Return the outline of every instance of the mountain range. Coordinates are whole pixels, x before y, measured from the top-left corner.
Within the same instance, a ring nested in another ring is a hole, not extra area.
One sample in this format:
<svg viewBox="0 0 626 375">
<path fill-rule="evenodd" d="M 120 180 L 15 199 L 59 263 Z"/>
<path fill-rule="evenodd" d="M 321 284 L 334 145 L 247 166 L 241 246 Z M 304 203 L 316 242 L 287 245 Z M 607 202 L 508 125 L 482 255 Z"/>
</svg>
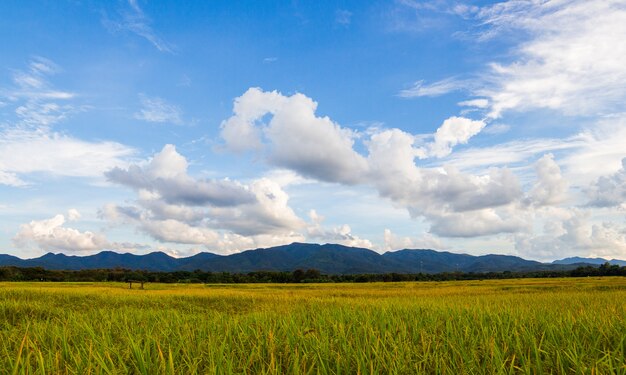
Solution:
<svg viewBox="0 0 626 375">
<path fill-rule="evenodd" d="M 10 255 L 0 254 L 0 266 L 37 267 L 54 270 L 106 269 L 119 268 L 168 272 L 201 270 L 205 271 L 243 273 L 258 271 L 293 271 L 297 269 L 316 269 L 325 274 L 398 273 L 409 273 L 474 272 L 512 272 L 573 269 L 582 265 L 599 265 L 608 261 L 601 258 L 568 258 L 548 263 L 544 263 L 506 255 L 490 255 L 476 256 L 424 249 L 407 249 L 387 252 L 383 254 L 364 248 L 351 247 L 335 244 L 319 244 L 294 243 L 287 245 L 245 251 L 229 255 L 219 255 L 205 252 L 184 258 L 174 258 L 162 252 L 154 252 L 144 255 L 122 254 L 111 251 L 104 251 L 94 255 L 82 256 L 72 256 L 49 253 L 37 258 L 23 259 Z M 626 261 L 612 260 L 612 264 L 626 265 Z"/>
</svg>

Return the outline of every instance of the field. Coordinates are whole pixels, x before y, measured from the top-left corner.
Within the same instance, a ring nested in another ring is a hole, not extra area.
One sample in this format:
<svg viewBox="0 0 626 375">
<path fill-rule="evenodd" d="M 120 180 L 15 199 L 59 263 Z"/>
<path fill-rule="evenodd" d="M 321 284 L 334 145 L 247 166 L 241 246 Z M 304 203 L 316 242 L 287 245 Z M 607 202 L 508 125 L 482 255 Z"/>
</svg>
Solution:
<svg viewBox="0 0 626 375">
<path fill-rule="evenodd" d="M 166 374 L 221 373 L 276 374 L 435 373 L 439 374 L 568 373 L 626 374 L 626 278 L 587 278 L 583 279 L 533 279 L 494 281 L 360 284 L 218 285 L 146 284 L 146 290 L 129 290 L 127 284 L 0 283 L 0 372 L 18 374 L 71 374 L 108 373 Z"/>
</svg>

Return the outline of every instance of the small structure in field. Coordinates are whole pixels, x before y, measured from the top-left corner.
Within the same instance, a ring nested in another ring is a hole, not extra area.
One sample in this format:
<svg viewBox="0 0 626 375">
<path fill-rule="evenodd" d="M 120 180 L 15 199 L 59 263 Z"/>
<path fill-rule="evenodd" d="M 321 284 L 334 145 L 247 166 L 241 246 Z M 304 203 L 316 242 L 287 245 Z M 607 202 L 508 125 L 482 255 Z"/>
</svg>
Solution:
<svg viewBox="0 0 626 375">
<path fill-rule="evenodd" d="M 140 288 L 138 289 L 144 289 L 144 285 L 145 281 L 141 280 L 127 280 L 126 282 L 130 283 L 129 284 L 129 289 L 132 289 L 132 285 L 133 283 L 137 283 L 140 284 Z"/>
</svg>

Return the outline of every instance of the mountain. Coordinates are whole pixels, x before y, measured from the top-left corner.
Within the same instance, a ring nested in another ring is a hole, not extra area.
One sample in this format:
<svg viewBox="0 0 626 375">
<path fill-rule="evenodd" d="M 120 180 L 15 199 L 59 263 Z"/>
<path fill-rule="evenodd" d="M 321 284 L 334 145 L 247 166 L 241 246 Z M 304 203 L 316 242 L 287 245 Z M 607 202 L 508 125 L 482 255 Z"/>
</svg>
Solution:
<svg viewBox="0 0 626 375">
<path fill-rule="evenodd" d="M 552 264 L 568 264 L 566 265 L 574 264 L 583 263 L 595 265 L 600 265 L 608 262 L 608 263 L 617 265 L 622 266 L 626 266 L 626 261 L 616 259 L 608 260 L 604 258 L 594 258 L 574 257 L 571 257 L 553 261 Z"/>
<path fill-rule="evenodd" d="M 556 270 L 573 269 L 581 265 L 596 265 L 604 263 L 605 259 L 568 258 L 548 264 L 505 255 L 490 255 L 476 256 L 424 249 L 423 250 L 407 249 L 380 254 L 368 249 L 352 247 L 335 244 L 319 244 L 293 243 L 288 245 L 244 251 L 240 253 L 224 256 L 205 252 L 184 258 L 174 258 L 162 252 L 155 252 L 144 255 L 122 254 L 110 251 L 104 251 L 94 255 L 84 256 L 72 256 L 48 253 L 38 258 L 24 260 L 13 256 L 0 254 L 0 266 L 37 267 L 62 270 L 101 269 L 119 268 L 167 272 L 183 270 L 188 271 L 199 269 L 204 271 L 242 273 L 257 271 L 284 271 L 289 272 L 299 269 L 316 269 L 325 274 L 398 273 L 408 273 L 475 272 L 487 272 Z M 617 264 L 626 265 L 624 261 L 612 260 Z"/>
<path fill-rule="evenodd" d="M 415 273 L 423 272 L 428 273 L 455 272 L 455 271 L 470 272 L 529 271 L 555 269 L 560 269 L 559 267 L 528 260 L 513 256 L 499 255 L 493 255 L 473 256 L 466 254 L 460 254 L 430 250 L 406 250 L 383 253 L 383 257 L 392 260 L 398 264 L 398 267 L 402 266 L 404 272 Z"/>
<path fill-rule="evenodd" d="M 293 243 L 293 244 L 263 249 L 250 250 L 228 256 L 212 258 L 201 264 L 196 264 L 195 268 L 216 272 L 235 272 L 270 271 L 292 271 L 296 269 L 315 269 L 327 274 L 385 273 L 396 271 L 395 265 L 381 262 L 381 255 L 369 249 L 357 248 L 333 244 L 320 245 L 316 244 Z"/>
<path fill-rule="evenodd" d="M 0 254 L 0 265 L 5 266 L 27 267 L 26 262 L 28 261 L 26 261 L 14 256 L 4 254 Z"/>
</svg>

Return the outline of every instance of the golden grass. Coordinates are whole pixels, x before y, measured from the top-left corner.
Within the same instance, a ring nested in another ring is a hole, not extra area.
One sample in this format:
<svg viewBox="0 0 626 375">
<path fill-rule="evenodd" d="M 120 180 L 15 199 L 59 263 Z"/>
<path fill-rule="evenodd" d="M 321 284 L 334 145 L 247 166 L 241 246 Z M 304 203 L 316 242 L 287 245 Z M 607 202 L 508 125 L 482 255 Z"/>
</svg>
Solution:
<svg viewBox="0 0 626 375">
<path fill-rule="evenodd" d="M 180 374 L 203 373 L 293 374 L 416 373 L 450 374 L 545 373 L 626 373 L 626 278 L 586 278 L 582 279 L 537 279 L 455 282 L 346 284 L 284 284 L 200 285 L 146 284 L 147 290 L 127 289 L 127 284 L 97 283 L 0 283 L 0 371 L 17 374 L 126 374 Z"/>
</svg>

